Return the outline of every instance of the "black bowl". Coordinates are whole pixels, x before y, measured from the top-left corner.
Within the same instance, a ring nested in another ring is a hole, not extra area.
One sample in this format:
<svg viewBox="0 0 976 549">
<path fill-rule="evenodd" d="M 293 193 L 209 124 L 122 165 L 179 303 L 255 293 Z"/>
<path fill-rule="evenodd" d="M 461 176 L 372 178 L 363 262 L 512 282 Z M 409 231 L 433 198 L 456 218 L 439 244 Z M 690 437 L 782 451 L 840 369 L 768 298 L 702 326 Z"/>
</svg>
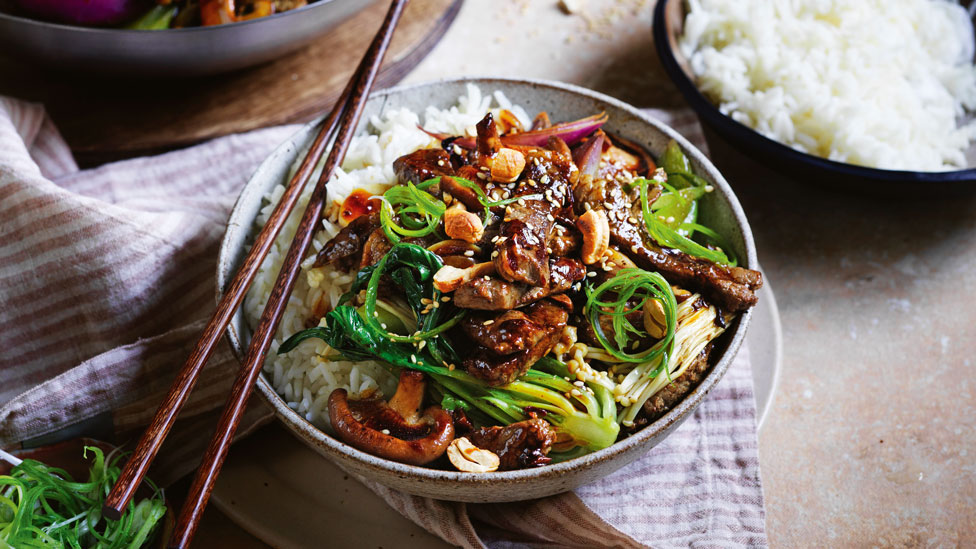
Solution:
<svg viewBox="0 0 976 549">
<path fill-rule="evenodd" d="M 819 186 L 825 186 L 851 191 L 890 194 L 916 194 L 920 191 L 947 193 L 967 193 L 976 191 L 976 168 L 939 172 L 922 172 L 878 169 L 837 162 L 801 152 L 767 137 L 725 115 L 698 90 L 689 67 L 677 47 L 677 37 L 681 32 L 684 20 L 684 0 L 658 0 L 654 11 L 653 34 L 655 46 L 664 68 L 685 99 L 696 112 L 705 127 L 738 152 L 795 180 Z M 710 142 L 711 149 L 717 148 Z"/>
</svg>

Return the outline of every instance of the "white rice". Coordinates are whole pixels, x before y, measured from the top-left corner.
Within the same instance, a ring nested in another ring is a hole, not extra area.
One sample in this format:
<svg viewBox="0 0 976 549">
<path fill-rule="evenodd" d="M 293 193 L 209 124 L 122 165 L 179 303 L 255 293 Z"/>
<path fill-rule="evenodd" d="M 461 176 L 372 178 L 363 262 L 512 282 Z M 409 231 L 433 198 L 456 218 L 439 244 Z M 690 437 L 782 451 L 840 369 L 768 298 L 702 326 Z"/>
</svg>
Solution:
<svg viewBox="0 0 976 549">
<path fill-rule="evenodd" d="M 729 116 L 771 138 L 803 151 L 838 161 L 887 169 L 934 171 L 966 167 L 966 149 L 976 135 L 976 124 L 957 125 L 967 110 L 976 109 L 976 69 L 973 65 L 973 28 L 967 11 L 954 2 L 943 0 L 687 0 L 690 7 L 680 45 L 703 92 Z"/>
<path fill-rule="evenodd" d="M 313 243 L 314 249 L 302 265 L 303 276 L 299 277 L 283 317 L 264 368 L 275 389 L 294 410 L 318 427 L 328 429 L 327 399 L 333 390 L 344 387 L 355 398 L 365 391 L 377 390 L 386 395 L 393 395 L 397 381 L 378 363 L 371 361 L 354 362 L 328 359 L 334 353 L 322 340 L 308 340 L 286 355 L 277 355 L 277 348 L 287 337 L 321 320 L 315 317 L 316 306 L 330 310 L 349 286 L 355 276 L 329 268 L 311 269 L 315 255 L 340 229 L 336 215 L 343 200 L 353 189 L 362 188 L 379 195 L 396 182 L 392 164 L 396 158 L 422 148 L 437 146 L 437 141 L 418 129 L 419 117 L 412 111 L 401 109 L 386 112 L 370 120 L 370 133 L 353 139 L 341 168 L 328 185 L 329 208 L 321 230 L 316 234 Z M 532 122 L 524 109 L 511 103 L 500 91 L 485 97 L 475 85 L 468 85 L 466 93 L 450 109 L 426 108 L 424 126 L 428 131 L 455 134 L 473 134 L 474 126 L 489 110 L 508 109 L 527 126 Z M 261 267 L 244 301 L 244 311 L 248 324 L 253 328 L 260 317 L 311 192 L 311 183 L 304 191 L 298 206 L 290 217 Z M 285 181 L 275 187 L 256 220 L 258 229 L 264 225 L 283 193 Z"/>
</svg>

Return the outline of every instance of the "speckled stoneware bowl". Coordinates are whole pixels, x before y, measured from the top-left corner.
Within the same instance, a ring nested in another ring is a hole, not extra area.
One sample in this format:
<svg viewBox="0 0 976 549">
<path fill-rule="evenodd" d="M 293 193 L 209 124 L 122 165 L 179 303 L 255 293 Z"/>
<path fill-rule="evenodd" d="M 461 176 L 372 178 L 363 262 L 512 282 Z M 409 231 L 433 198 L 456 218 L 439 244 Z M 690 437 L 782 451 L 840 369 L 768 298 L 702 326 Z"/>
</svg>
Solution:
<svg viewBox="0 0 976 549">
<path fill-rule="evenodd" d="M 347 471 L 408 493 L 441 499 L 474 502 L 495 502 L 531 499 L 567 491 L 608 474 L 639 458 L 686 420 L 725 373 L 743 341 L 752 311 L 741 314 L 717 343 L 710 373 L 674 409 L 636 434 L 598 452 L 557 464 L 531 469 L 485 474 L 462 473 L 400 464 L 359 451 L 314 426 L 287 406 L 262 373 L 256 388 L 284 424 L 305 443 Z M 608 130 L 645 146 L 656 157 L 660 157 L 670 139 L 678 141 L 697 173 L 714 185 L 715 191 L 702 198 L 700 214 L 704 222 L 728 238 L 744 267 L 757 268 L 756 253 L 748 222 L 730 187 L 705 156 L 675 131 L 626 104 L 605 95 L 577 87 L 553 82 L 479 78 L 443 81 L 389 89 L 374 93 L 366 107 L 364 121 L 389 109 L 405 107 L 421 113 L 428 105 L 447 107 L 454 104 L 469 82 L 478 85 L 485 94 L 499 89 L 531 114 L 545 109 L 555 121 L 578 119 L 604 110 L 609 115 Z M 220 252 L 218 268 L 218 291 L 222 293 L 246 252 L 246 246 L 255 232 L 254 222 L 266 193 L 286 179 L 289 169 L 316 134 L 316 122 L 301 129 L 264 161 L 245 187 L 233 211 Z M 239 310 L 228 331 L 229 340 L 238 357 L 251 335 Z M 366 131 L 365 121 L 358 131 Z"/>
</svg>

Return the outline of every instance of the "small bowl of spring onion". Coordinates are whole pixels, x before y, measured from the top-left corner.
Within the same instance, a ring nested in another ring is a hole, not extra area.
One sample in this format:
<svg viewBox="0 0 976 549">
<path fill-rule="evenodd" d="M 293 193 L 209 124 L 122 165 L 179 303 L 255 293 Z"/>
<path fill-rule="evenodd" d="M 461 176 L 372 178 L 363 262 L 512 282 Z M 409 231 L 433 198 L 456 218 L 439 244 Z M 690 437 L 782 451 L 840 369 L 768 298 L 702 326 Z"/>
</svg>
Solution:
<svg viewBox="0 0 976 549">
<path fill-rule="evenodd" d="M 164 494 L 147 479 L 126 511 L 118 521 L 101 516 L 104 499 L 121 472 L 120 461 L 124 456 L 109 444 L 89 439 L 75 439 L 49 446 L 10 453 L 0 451 L 0 532 L 0 546 L 17 548 L 40 547 L 58 547 L 88 549 L 115 547 L 130 549 L 163 547 L 173 523 L 172 513 L 168 509 Z"/>
<path fill-rule="evenodd" d="M 378 91 L 372 95 L 339 175 L 330 182 L 327 209 L 256 387 L 280 420 L 302 441 L 349 472 L 415 495 L 459 501 L 492 502 L 530 499 L 562 492 L 606 475 L 643 455 L 688 418 L 727 370 L 745 336 L 762 281 L 748 222 L 732 190 L 703 154 L 673 130 L 617 99 L 577 87 L 540 81 L 472 77 Z M 312 122 L 283 144 L 260 166 L 242 192 L 229 221 L 218 262 L 218 287 L 222 292 L 318 127 Z M 292 219 L 280 235 L 227 332 L 233 349 L 242 356 L 297 222 Z"/>
</svg>

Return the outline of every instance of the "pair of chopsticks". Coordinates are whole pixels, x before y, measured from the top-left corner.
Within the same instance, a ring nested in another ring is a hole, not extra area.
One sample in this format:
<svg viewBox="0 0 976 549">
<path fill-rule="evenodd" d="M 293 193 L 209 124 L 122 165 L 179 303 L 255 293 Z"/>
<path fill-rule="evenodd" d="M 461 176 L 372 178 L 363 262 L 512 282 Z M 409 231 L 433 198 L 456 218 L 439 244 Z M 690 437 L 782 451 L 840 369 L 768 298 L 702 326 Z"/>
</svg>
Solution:
<svg viewBox="0 0 976 549">
<path fill-rule="evenodd" d="M 171 548 L 188 548 L 205 507 L 275 333 L 324 209 L 326 200 L 326 186 L 345 155 L 393 33 L 407 0 L 394 0 L 377 34 L 333 110 L 324 121 L 306 156 L 220 301 L 217 308 L 129 459 L 104 504 L 103 515 L 117 520 L 130 502 L 192 389 L 200 371 L 212 353 L 234 312 L 240 307 L 247 290 L 330 142 L 334 142 L 269 297 L 268 302 L 255 330 L 243 364 L 220 418 L 217 428 L 194 479 L 169 542 Z"/>
</svg>

